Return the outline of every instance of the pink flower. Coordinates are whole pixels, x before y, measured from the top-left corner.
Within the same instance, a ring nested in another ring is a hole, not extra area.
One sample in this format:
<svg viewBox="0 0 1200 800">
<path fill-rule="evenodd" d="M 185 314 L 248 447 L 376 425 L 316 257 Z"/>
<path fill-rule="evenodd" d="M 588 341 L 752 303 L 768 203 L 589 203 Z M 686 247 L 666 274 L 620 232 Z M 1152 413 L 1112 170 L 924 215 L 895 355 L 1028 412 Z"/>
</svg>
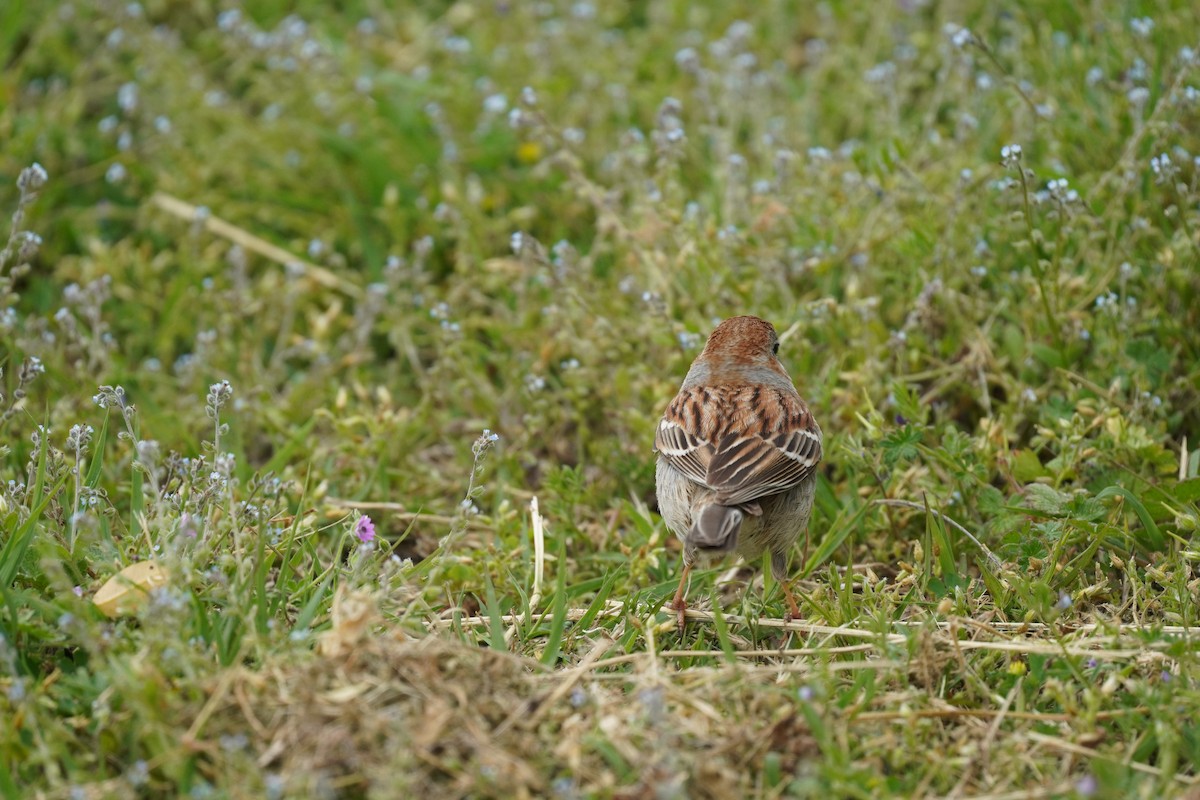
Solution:
<svg viewBox="0 0 1200 800">
<path fill-rule="evenodd" d="M 361 515 L 354 525 L 354 533 L 361 542 L 370 542 L 374 540 L 376 535 L 375 527 L 370 517 L 366 515 Z"/>
</svg>

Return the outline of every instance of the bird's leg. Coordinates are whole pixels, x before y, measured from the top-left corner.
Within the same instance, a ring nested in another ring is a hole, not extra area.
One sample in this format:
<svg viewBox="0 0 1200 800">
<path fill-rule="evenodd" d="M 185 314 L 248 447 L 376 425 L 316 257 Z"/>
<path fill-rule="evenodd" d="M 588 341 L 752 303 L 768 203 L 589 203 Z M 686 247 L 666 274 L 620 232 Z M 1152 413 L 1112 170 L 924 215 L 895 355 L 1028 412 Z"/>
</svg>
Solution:
<svg viewBox="0 0 1200 800">
<path fill-rule="evenodd" d="M 801 616 L 800 612 L 791 587 L 791 580 L 788 576 L 788 564 L 786 552 L 776 552 L 771 555 L 771 569 L 772 573 L 781 586 L 788 608 L 785 621 L 790 621 Z"/>
<path fill-rule="evenodd" d="M 782 583 L 782 589 L 789 609 L 785 618 L 785 622 L 789 622 L 795 619 L 800 618 L 801 614 L 791 588 L 790 580 Z"/>
<path fill-rule="evenodd" d="M 685 616 L 687 608 L 686 602 L 684 598 L 687 582 L 692 566 L 690 563 L 685 563 L 681 576 L 680 582 L 671 605 L 675 611 L 677 616 L 677 625 L 679 633 L 682 634 L 685 628 Z"/>
</svg>

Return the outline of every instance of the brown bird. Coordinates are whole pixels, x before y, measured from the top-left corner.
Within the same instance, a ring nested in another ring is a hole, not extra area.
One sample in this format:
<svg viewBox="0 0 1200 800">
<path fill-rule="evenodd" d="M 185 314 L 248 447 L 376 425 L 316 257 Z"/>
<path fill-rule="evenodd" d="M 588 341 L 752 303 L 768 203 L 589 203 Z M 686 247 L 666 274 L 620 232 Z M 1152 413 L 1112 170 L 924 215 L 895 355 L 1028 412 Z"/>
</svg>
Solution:
<svg viewBox="0 0 1200 800">
<path fill-rule="evenodd" d="M 822 432 L 777 357 L 779 342 L 775 327 L 758 317 L 740 316 L 725 320 L 712 332 L 702 353 L 695 359 L 679 391 L 666 410 L 656 430 L 656 488 L 660 511 L 667 526 L 684 543 L 683 572 L 672 605 L 682 631 L 687 606 L 684 598 L 688 576 L 697 560 L 713 560 L 734 552 L 750 563 L 770 551 L 772 572 L 783 588 L 791 619 L 800 613 L 787 578 L 788 555 L 801 532 L 807 528 L 815 493 L 815 470 L 822 457 Z"/>
</svg>

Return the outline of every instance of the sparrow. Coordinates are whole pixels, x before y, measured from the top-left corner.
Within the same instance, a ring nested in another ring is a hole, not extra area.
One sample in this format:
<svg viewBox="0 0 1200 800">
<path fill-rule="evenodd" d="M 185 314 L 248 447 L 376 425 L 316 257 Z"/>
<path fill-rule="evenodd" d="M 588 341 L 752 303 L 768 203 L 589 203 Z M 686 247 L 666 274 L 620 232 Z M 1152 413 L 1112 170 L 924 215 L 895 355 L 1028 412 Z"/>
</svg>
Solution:
<svg viewBox="0 0 1200 800">
<path fill-rule="evenodd" d="M 769 551 L 772 572 L 783 588 L 791 619 L 800 614 L 787 577 L 788 556 L 801 531 L 807 530 L 815 493 L 816 468 L 822 457 L 822 432 L 778 358 L 779 338 L 773 325 L 752 315 L 726 319 L 712 331 L 701 354 L 693 362 L 676 397 L 668 405 L 656 430 L 656 495 L 665 524 L 683 543 L 683 572 L 672 604 L 682 633 L 687 606 L 684 596 L 690 572 L 698 560 L 711 561 L 735 552 L 751 563 Z"/>
</svg>

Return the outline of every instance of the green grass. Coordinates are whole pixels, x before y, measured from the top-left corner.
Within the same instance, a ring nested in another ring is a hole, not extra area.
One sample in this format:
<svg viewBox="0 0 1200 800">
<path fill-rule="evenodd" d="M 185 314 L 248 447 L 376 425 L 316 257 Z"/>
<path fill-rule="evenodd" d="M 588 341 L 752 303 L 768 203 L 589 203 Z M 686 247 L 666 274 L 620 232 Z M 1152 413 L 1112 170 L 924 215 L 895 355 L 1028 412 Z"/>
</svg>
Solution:
<svg viewBox="0 0 1200 800">
<path fill-rule="evenodd" d="M 0 207 L 17 213 L 0 269 L 0 793 L 6 797 L 1111 797 L 1183 797 L 1200 779 L 1197 596 L 1200 591 L 1200 238 L 1200 66 L 1193 5 L 696 4 L 636 3 L 375 4 L 247 3 L 239 15 L 205 2 L 6 4 L 0 12 Z M 804 619 L 785 624 L 783 595 L 757 564 L 695 572 L 682 636 L 668 607 L 680 566 L 679 547 L 654 510 L 652 428 L 716 320 L 745 312 L 770 318 L 784 335 L 781 356 L 826 433 L 809 546 L 792 559 Z M 153 557 L 171 577 L 131 614 L 109 620 L 91 600 L 121 568 Z"/>
</svg>

